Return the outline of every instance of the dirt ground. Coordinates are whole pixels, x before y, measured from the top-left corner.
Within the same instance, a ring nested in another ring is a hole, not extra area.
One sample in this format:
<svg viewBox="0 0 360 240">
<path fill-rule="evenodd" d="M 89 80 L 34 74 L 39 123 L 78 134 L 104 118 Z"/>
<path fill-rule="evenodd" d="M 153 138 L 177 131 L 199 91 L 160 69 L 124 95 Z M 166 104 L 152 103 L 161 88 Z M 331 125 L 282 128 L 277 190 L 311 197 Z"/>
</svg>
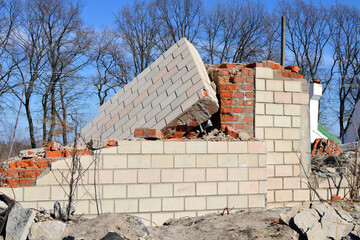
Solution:
<svg viewBox="0 0 360 240">
<path fill-rule="evenodd" d="M 299 235 L 286 224 L 272 224 L 275 219 L 279 218 L 279 213 L 289 211 L 289 208 L 278 208 L 280 209 L 264 210 L 248 210 L 232 212 L 228 215 L 212 214 L 194 218 L 182 218 L 169 222 L 169 226 L 149 227 L 151 234 L 154 239 L 164 240 L 177 239 L 181 240 L 198 239 L 220 239 L 224 240 L 237 239 L 298 239 Z"/>
<path fill-rule="evenodd" d="M 220 239 L 224 240 L 237 239 L 298 239 L 299 235 L 286 224 L 271 224 L 278 218 L 280 213 L 289 211 L 289 207 L 269 210 L 246 210 L 234 212 L 230 211 L 229 215 L 213 214 L 193 218 L 187 217 L 173 220 L 173 219 L 166 221 L 167 226 L 144 227 L 137 219 L 132 216 L 124 214 L 106 214 L 93 219 L 82 219 L 75 223 L 68 224 L 62 238 L 71 236 L 75 238 L 67 238 L 69 239 L 101 239 L 110 232 L 115 232 L 125 239 L 129 239 L 133 240 L 138 239 L 181 240 L 200 239 Z M 118 238 L 108 238 L 112 240 Z"/>
</svg>

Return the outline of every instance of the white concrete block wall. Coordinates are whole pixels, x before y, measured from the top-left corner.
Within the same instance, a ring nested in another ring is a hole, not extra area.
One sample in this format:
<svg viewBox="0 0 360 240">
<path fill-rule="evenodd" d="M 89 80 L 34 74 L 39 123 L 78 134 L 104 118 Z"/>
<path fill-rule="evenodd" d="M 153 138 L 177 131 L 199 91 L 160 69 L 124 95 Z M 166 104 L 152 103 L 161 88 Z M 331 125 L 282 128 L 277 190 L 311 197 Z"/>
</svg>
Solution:
<svg viewBox="0 0 360 240">
<path fill-rule="evenodd" d="M 308 105 L 309 99 L 308 84 L 305 79 L 298 79 L 285 78 L 277 75 L 274 69 L 255 67 L 255 85 L 256 89 L 255 96 L 255 110 L 256 114 L 255 119 L 255 137 L 266 142 L 268 154 L 267 155 L 267 175 L 268 183 L 267 208 L 276 207 L 289 206 L 303 201 L 310 200 L 310 191 L 307 187 L 305 178 L 301 171 L 310 166 L 310 148 L 309 109 Z"/>
<path fill-rule="evenodd" d="M 182 216 L 197 216 L 211 212 L 221 212 L 225 207 L 238 209 L 245 208 L 264 208 L 266 204 L 266 143 L 258 141 L 241 142 L 171 141 L 119 141 L 117 147 L 103 149 L 95 154 L 101 153 L 96 165 L 92 156 L 82 156 L 81 160 L 83 168 L 88 170 L 83 174 L 82 181 L 75 194 L 75 207 L 77 213 L 92 216 L 96 214 L 94 182 L 94 169 L 95 165 L 99 167 L 100 188 L 103 211 L 114 213 L 127 213 L 142 216 L 151 221 L 161 225 L 166 219 Z M 44 207 L 48 209 L 52 208 L 55 201 L 59 201 L 62 205 L 66 204 L 66 195 L 64 191 L 69 191 L 64 177 L 68 179 L 70 159 L 57 161 L 53 163 L 51 172 L 37 180 L 36 187 L 15 188 L 16 199 L 25 206 L 36 208 Z M 64 188 L 59 185 L 60 181 Z"/>
<path fill-rule="evenodd" d="M 91 139 L 103 138 L 112 139 L 130 137 L 136 128 L 154 128 L 161 129 L 177 118 L 180 114 L 185 112 L 193 105 L 203 99 L 207 99 L 217 105 L 216 93 L 212 88 L 204 65 L 199 54 L 190 42 L 183 38 L 174 45 L 162 55 L 153 63 L 99 108 L 99 115 L 81 130 L 81 134 L 87 142 Z M 207 97 L 204 96 L 204 90 L 207 94 Z"/>
</svg>

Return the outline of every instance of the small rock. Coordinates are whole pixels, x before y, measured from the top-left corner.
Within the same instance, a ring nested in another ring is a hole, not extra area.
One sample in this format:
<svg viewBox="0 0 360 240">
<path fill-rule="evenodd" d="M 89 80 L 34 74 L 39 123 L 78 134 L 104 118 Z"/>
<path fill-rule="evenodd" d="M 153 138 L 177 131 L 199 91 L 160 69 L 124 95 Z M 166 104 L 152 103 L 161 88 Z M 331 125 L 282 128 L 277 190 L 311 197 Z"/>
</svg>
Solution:
<svg viewBox="0 0 360 240">
<path fill-rule="evenodd" d="M 35 211 L 25 208 L 16 203 L 15 203 L 10 212 L 8 218 L 6 226 L 6 239 L 9 240 L 26 240 L 30 228 L 32 224 L 36 214 Z"/>
<path fill-rule="evenodd" d="M 244 141 L 246 141 L 250 139 L 251 138 L 249 134 L 250 133 L 244 132 L 240 132 L 239 134 L 239 138 Z"/>
<path fill-rule="evenodd" d="M 100 239 L 101 240 L 125 240 L 122 236 L 115 232 L 108 232 L 107 235 Z"/>
<path fill-rule="evenodd" d="M 46 221 L 44 222 L 40 222 L 36 223 L 31 226 L 29 236 L 28 234 L 28 239 L 31 240 L 40 240 L 44 239 L 49 240 L 60 240 L 63 233 L 65 229 L 66 225 L 65 223 L 58 221 Z"/>
<path fill-rule="evenodd" d="M 8 206 L 5 202 L 1 201 L 0 202 L 0 214 L 4 213 L 8 207 Z"/>
<path fill-rule="evenodd" d="M 336 240 L 346 236 L 351 232 L 353 228 L 353 224 L 346 221 L 341 218 L 340 217 L 336 212 L 328 211 L 329 212 L 325 212 L 325 213 L 321 220 L 321 223 L 323 231 L 327 233 L 327 236 L 331 238 Z"/>
</svg>

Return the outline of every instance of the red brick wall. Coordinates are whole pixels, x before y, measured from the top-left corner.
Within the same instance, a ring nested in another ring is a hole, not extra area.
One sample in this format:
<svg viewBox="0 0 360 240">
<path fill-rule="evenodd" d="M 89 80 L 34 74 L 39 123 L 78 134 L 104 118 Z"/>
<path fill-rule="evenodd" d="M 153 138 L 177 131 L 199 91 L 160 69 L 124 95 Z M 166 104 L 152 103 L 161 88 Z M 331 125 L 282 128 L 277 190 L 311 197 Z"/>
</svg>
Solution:
<svg viewBox="0 0 360 240">
<path fill-rule="evenodd" d="M 219 116 L 219 123 L 222 130 L 226 126 L 230 126 L 234 129 L 240 132 L 247 132 L 250 136 L 254 136 L 254 106 L 255 102 L 254 85 L 254 69 L 248 68 L 243 64 L 223 63 L 224 64 L 208 65 L 207 68 L 210 78 L 216 84 L 220 107 Z"/>
</svg>

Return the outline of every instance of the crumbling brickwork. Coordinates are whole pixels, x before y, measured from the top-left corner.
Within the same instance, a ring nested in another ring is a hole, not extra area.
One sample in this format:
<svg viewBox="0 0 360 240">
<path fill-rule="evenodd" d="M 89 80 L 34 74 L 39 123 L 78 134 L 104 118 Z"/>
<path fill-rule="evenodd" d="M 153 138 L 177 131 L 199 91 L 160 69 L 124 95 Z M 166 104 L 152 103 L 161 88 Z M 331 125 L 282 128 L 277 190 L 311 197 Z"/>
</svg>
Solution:
<svg viewBox="0 0 360 240">
<path fill-rule="evenodd" d="M 208 65 L 207 68 L 210 78 L 217 86 L 217 95 L 219 99 L 220 109 L 218 127 L 224 130 L 227 125 L 238 131 L 249 133 L 250 138 L 254 136 L 254 106 L 255 104 L 254 69 L 248 68 L 245 64 L 226 63 L 221 64 Z"/>
</svg>

